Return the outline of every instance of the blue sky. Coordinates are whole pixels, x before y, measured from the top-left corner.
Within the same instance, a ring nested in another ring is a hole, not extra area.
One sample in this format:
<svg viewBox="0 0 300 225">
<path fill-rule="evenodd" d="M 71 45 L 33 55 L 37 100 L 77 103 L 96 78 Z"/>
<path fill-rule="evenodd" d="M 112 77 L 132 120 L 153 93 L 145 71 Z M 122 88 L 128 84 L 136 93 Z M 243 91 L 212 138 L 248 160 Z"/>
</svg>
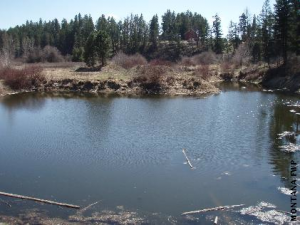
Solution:
<svg viewBox="0 0 300 225">
<path fill-rule="evenodd" d="M 133 0 L 127 1 L 123 0 L 0 0 L 0 29 L 7 29 L 10 27 L 23 24 L 27 20 L 38 21 L 40 17 L 44 20 L 51 20 L 56 18 L 60 21 L 65 17 L 68 21 L 73 18 L 74 18 L 75 14 L 81 13 L 82 15 L 90 13 L 95 21 L 102 14 L 113 16 L 119 20 L 131 14 L 129 13 L 138 14 L 143 13 L 145 19 L 149 21 L 154 14 L 158 14 L 160 16 L 168 9 L 174 10 L 176 12 L 183 12 L 187 10 L 199 13 L 208 19 L 211 24 L 213 19 L 212 16 L 218 13 L 222 20 L 223 33 L 226 33 L 230 20 L 236 21 L 237 23 L 239 17 L 245 9 L 247 7 L 252 15 L 254 14 L 258 14 L 261 10 L 264 0 L 185 0 Z M 275 4 L 275 0 L 270 0 L 271 5 Z"/>
</svg>

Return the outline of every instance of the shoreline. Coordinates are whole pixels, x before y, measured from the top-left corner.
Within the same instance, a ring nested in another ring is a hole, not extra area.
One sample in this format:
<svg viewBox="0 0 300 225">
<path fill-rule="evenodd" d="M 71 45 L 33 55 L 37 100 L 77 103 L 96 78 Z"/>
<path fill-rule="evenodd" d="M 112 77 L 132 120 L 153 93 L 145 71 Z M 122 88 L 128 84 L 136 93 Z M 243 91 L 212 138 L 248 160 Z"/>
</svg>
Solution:
<svg viewBox="0 0 300 225">
<path fill-rule="evenodd" d="M 261 86 L 262 90 L 267 89 L 272 92 L 280 90 L 289 93 L 300 94 L 300 79 L 295 73 L 288 76 L 283 76 L 280 72 L 280 68 L 273 68 L 269 69 L 264 66 L 250 66 L 238 69 L 225 71 L 220 70 L 219 65 L 212 65 L 206 78 L 194 74 L 198 67 L 178 67 L 159 66 L 153 67 L 139 66 L 129 69 L 124 69 L 112 64 L 110 64 L 99 71 L 93 72 L 78 72 L 78 67 L 83 64 L 75 64 L 64 67 L 50 64 L 36 64 L 43 69 L 43 73 L 45 80 L 41 83 L 28 89 L 14 90 L 3 84 L 3 80 L 0 80 L 0 98 L 3 97 L 20 93 L 35 92 L 49 92 L 60 93 L 58 92 L 80 93 L 109 94 L 123 96 L 135 96 L 140 97 L 153 95 L 160 96 L 191 96 L 198 97 L 206 95 L 211 95 L 220 93 L 220 89 L 216 85 L 224 81 L 256 84 Z M 24 68 L 28 64 L 24 64 L 15 68 Z"/>
<path fill-rule="evenodd" d="M 88 81 L 82 81 L 67 79 L 68 80 L 54 81 L 50 81 L 45 85 L 41 87 L 35 87 L 30 90 L 9 90 L 1 93 L 0 98 L 6 96 L 24 93 L 83 93 L 88 94 L 111 95 L 115 95 L 127 97 L 128 96 L 135 96 L 139 97 L 152 96 L 166 96 L 170 97 L 181 96 L 189 96 L 200 97 L 206 95 L 220 94 L 220 90 L 216 87 L 214 85 L 215 82 L 205 82 L 204 84 L 199 81 L 184 79 L 181 81 L 185 82 L 190 83 L 190 86 L 184 87 L 172 86 L 164 87 L 157 89 L 153 90 L 149 89 L 145 89 L 138 84 L 137 83 L 130 87 L 131 80 L 128 82 L 121 80 L 110 79 L 101 81 L 94 82 Z M 200 88 L 201 84 L 205 86 L 205 88 Z M 217 82 L 222 82 L 221 80 Z"/>
</svg>

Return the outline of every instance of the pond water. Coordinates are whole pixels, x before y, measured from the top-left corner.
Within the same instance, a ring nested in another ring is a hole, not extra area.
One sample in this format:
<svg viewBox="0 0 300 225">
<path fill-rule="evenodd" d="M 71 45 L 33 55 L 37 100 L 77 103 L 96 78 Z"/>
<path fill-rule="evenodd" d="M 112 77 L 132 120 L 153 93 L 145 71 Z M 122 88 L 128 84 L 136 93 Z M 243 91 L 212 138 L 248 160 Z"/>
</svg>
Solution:
<svg viewBox="0 0 300 225">
<path fill-rule="evenodd" d="M 124 223 L 126 215 L 142 219 L 131 220 L 137 223 L 162 224 L 210 224 L 218 215 L 220 224 L 241 223 L 248 224 L 267 223 L 273 224 L 288 223 L 291 216 L 281 211 L 290 211 L 290 195 L 284 194 L 291 185 L 290 169 L 292 160 L 300 162 L 299 152 L 288 152 L 281 146 L 292 145 L 297 148 L 298 134 L 281 137 L 277 135 L 287 131 L 296 133 L 299 96 L 288 95 L 280 93 L 264 92 L 255 86 L 224 83 L 220 85 L 222 92 L 217 95 L 200 98 L 188 97 L 156 97 L 136 98 L 108 96 L 97 96 L 89 94 L 50 94 L 28 93 L 8 96 L 0 100 L 0 191 L 74 204 L 84 207 L 97 202 L 84 212 L 86 217 L 98 215 L 116 213 Z M 33 219 L 24 217 L 34 211 L 39 217 L 56 218 L 67 221 L 72 221 L 72 215 L 76 214 L 75 210 L 12 199 L 0 196 L 0 223 L 6 216 L 28 220 Z M 180 214 L 187 211 L 237 204 L 245 204 L 245 206 L 234 210 L 209 212 L 186 217 Z M 183 147 L 195 169 L 190 169 L 182 152 Z M 110 217 L 105 222 L 118 223 Z M 269 203 L 269 209 L 260 206 Z M 134 212 L 129 215 L 121 214 L 125 212 Z M 251 211 L 256 205 L 257 213 Z M 274 211 L 278 214 L 275 220 Z"/>
</svg>

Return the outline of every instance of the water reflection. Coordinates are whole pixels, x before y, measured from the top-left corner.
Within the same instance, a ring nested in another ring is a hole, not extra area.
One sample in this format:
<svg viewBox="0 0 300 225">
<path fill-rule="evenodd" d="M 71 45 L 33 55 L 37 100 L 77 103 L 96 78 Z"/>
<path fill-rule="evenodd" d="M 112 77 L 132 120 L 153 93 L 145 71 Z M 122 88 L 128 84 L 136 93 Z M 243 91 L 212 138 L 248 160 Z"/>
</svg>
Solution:
<svg viewBox="0 0 300 225">
<path fill-rule="evenodd" d="M 275 174 L 280 176 L 281 180 L 288 189 L 291 185 L 292 178 L 290 172 L 290 164 L 291 160 L 299 161 L 299 152 L 291 153 L 283 151 L 280 147 L 286 145 L 290 143 L 297 144 L 298 134 L 296 133 L 296 136 L 292 135 L 287 135 L 286 137 L 280 138 L 280 134 L 284 132 L 296 132 L 297 120 L 296 113 L 290 112 L 291 108 L 287 106 L 287 101 L 288 102 L 292 99 L 297 100 L 297 97 L 290 96 L 286 96 L 279 94 L 277 94 L 274 101 L 273 113 L 272 118 L 270 121 L 270 136 L 273 141 L 270 150 L 270 162 L 273 166 L 273 170 Z"/>
<path fill-rule="evenodd" d="M 10 95 L 3 98 L 1 102 L 6 108 L 8 111 L 12 112 L 13 110 L 24 109 L 35 111 L 42 109 L 44 107 L 46 99 L 45 98 L 43 95 L 38 95 L 30 93 L 25 93 L 27 94 L 20 94 Z"/>
</svg>

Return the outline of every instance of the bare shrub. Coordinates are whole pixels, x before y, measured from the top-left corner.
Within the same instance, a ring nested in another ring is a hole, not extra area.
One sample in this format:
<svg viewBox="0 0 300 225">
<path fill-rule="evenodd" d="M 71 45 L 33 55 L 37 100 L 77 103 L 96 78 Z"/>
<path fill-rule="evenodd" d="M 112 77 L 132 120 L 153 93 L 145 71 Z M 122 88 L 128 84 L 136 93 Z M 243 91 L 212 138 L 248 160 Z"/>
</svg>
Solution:
<svg viewBox="0 0 300 225">
<path fill-rule="evenodd" d="M 152 66 L 165 66 L 172 67 L 173 65 L 173 63 L 169 61 L 160 59 L 156 59 L 152 60 L 148 63 Z"/>
<path fill-rule="evenodd" d="M 132 55 L 127 55 L 121 52 L 118 52 L 112 59 L 112 61 L 116 64 L 126 69 L 129 69 L 136 66 L 141 65 L 145 65 L 147 64 L 147 60 L 141 55 L 137 53 L 138 54 Z"/>
<path fill-rule="evenodd" d="M 65 60 L 61 53 L 60 52 L 56 47 L 50 46 L 45 46 L 44 49 L 37 48 L 33 48 L 25 57 L 26 62 L 31 63 L 44 62 L 48 62 L 52 63 L 57 62 L 64 62 Z"/>
<path fill-rule="evenodd" d="M 180 65 L 185 66 L 195 66 L 195 64 L 194 60 L 190 57 L 185 56 L 183 57 L 182 58 L 180 62 Z"/>
<path fill-rule="evenodd" d="M 32 49 L 31 49 L 25 57 L 25 61 L 28 63 L 31 63 L 42 62 L 42 49 L 41 49 L 37 47 L 36 47 Z"/>
<path fill-rule="evenodd" d="M 176 80 L 174 76 L 168 76 L 166 79 L 166 83 L 169 85 L 174 85 L 174 84 Z"/>
<path fill-rule="evenodd" d="M 205 80 L 207 80 L 209 77 L 210 76 L 209 71 L 210 67 L 209 69 L 209 65 L 200 65 L 202 66 L 198 66 L 194 72 L 195 76 L 196 76 Z"/>
<path fill-rule="evenodd" d="M 43 50 L 43 56 L 42 54 L 43 61 L 54 63 L 52 62 L 63 62 L 64 60 L 64 59 L 62 55 L 59 50 L 55 47 L 51 46 L 47 45 L 49 46 L 45 46 Z"/>
<path fill-rule="evenodd" d="M 251 59 L 251 49 L 248 43 L 246 42 L 241 44 L 240 44 L 237 50 L 236 50 L 234 55 L 232 59 L 232 62 L 239 66 L 248 65 L 250 63 Z"/>
<path fill-rule="evenodd" d="M 149 65 L 142 68 L 141 67 L 140 75 L 136 77 L 134 77 L 133 82 L 138 83 L 139 83 L 139 86 L 148 91 L 156 93 L 162 90 L 163 88 L 163 79 L 166 72 L 166 68 L 163 66 L 153 66 Z"/>
<path fill-rule="evenodd" d="M 221 63 L 220 67 L 223 74 L 224 73 L 232 72 L 232 68 L 233 70 L 232 65 L 231 63 L 226 61 L 226 62 Z"/>
<path fill-rule="evenodd" d="M 218 60 L 217 61 L 217 56 L 214 52 L 210 51 L 206 52 L 204 52 L 200 54 L 196 55 L 192 57 L 192 62 L 193 60 L 194 64 L 199 65 L 208 65 L 216 63 Z"/>
<path fill-rule="evenodd" d="M 43 76 L 42 72 L 43 68 L 35 66 L 30 66 L 22 69 L 16 69 L 8 67 L 4 68 L 0 70 L 0 79 L 3 79 L 5 84 L 9 86 L 11 88 L 15 90 L 25 89 L 29 89 L 33 87 L 35 87 L 39 85 L 45 81 L 45 77 Z"/>
</svg>

